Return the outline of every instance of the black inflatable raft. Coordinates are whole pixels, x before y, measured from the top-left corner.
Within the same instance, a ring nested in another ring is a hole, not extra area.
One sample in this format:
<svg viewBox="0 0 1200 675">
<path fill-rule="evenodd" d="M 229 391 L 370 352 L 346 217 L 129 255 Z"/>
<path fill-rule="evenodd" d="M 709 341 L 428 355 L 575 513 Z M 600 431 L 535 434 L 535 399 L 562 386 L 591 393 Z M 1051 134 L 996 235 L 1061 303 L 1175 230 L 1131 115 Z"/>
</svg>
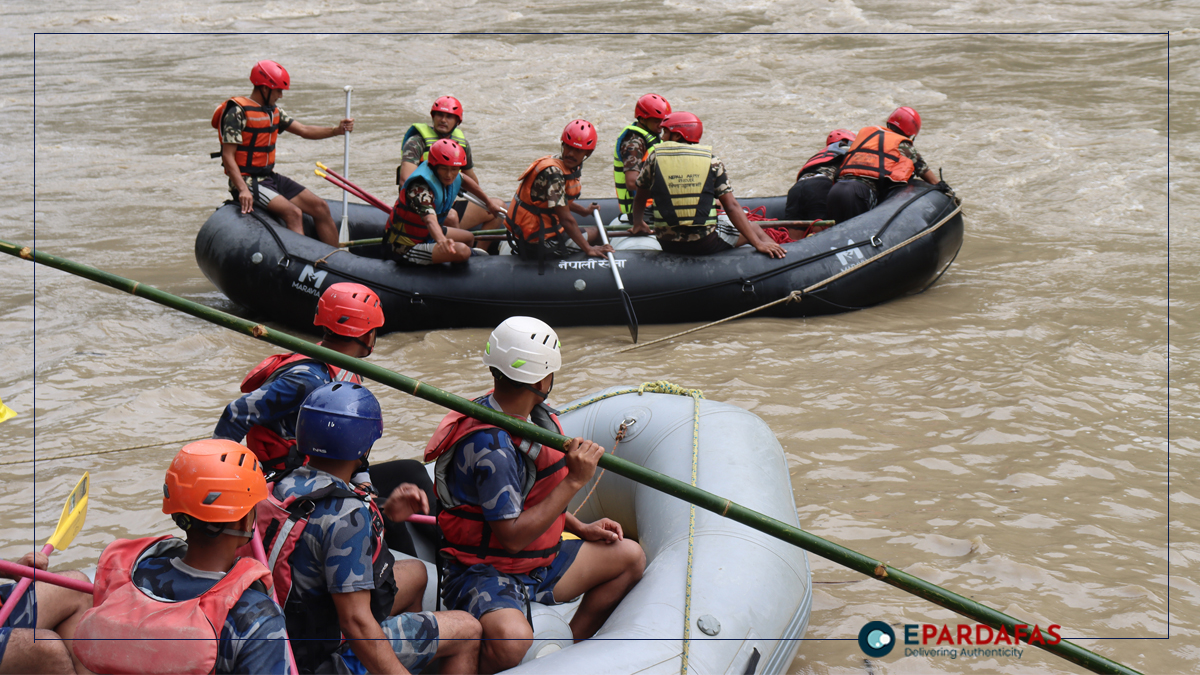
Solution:
<svg viewBox="0 0 1200 675">
<path fill-rule="evenodd" d="M 579 254 L 570 260 L 547 260 L 541 275 L 538 263 L 509 255 L 472 257 L 468 263 L 415 267 L 384 260 L 382 246 L 339 250 L 288 230 L 261 210 L 244 216 L 234 203 L 225 203 L 210 216 L 197 235 L 195 251 L 200 270 L 231 300 L 272 320 L 309 331 L 318 296 L 329 285 L 346 280 L 365 284 L 378 292 L 384 304 L 387 331 L 409 331 L 456 327 L 492 327 L 512 315 L 531 315 L 554 325 L 623 325 L 627 319 L 607 261 Z M 870 212 L 805 239 L 784 245 L 788 257 L 775 261 L 747 246 L 710 256 L 686 256 L 653 251 L 618 251 L 614 256 L 641 325 L 715 320 L 746 311 L 803 290 L 802 297 L 767 308 L 761 315 L 789 317 L 812 316 L 868 307 L 926 289 L 945 271 L 960 248 L 963 236 L 963 217 L 951 199 L 921 182 L 904 188 Z M 351 239 L 381 237 L 386 221 L 383 212 L 365 205 L 349 204 Z M 782 217 L 784 197 L 741 200 L 748 209 L 765 205 L 768 218 Z M 604 223 L 617 215 L 615 199 L 599 200 Z M 336 223 L 341 221 L 341 202 L 329 202 Z"/>
</svg>

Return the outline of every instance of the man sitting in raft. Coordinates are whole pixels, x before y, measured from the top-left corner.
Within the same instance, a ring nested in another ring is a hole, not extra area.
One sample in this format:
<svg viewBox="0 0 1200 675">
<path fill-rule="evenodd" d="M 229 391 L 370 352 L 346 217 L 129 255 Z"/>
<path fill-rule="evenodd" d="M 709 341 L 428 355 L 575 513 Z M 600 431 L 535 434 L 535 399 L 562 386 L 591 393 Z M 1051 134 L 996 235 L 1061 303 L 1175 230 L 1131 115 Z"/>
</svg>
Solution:
<svg viewBox="0 0 1200 675">
<path fill-rule="evenodd" d="M 459 214 L 452 207 L 461 189 L 466 186 L 460 172 L 468 161 L 465 149 L 453 140 L 440 139 L 429 148 L 428 157 L 408 176 L 390 216 L 384 238 L 398 261 L 418 265 L 426 265 L 450 262 L 466 262 L 472 254 L 474 235 L 464 229 L 459 229 Z M 492 201 L 473 181 L 467 189 L 481 198 L 486 203 Z M 498 214 L 504 204 L 497 199 L 492 207 Z"/>
<path fill-rule="evenodd" d="M 749 243 L 758 251 L 773 258 L 783 258 L 786 252 L 757 227 L 751 224 L 735 197 L 722 161 L 712 154 L 711 147 L 697 145 L 703 133 L 703 124 L 697 116 L 687 112 L 673 112 L 664 118 L 661 125 L 664 141 L 652 148 L 638 177 L 631 218 L 630 235 L 649 234 L 650 230 L 644 219 L 647 199 L 653 198 L 652 214 L 656 235 L 664 252 L 705 255 L 731 249 Z M 732 226 L 718 220 L 718 202 L 724 209 Z"/>
<path fill-rule="evenodd" d="M 827 197 L 850 144 L 856 139 L 854 133 L 844 129 L 838 129 L 829 133 L 826 139 L 826 147 L 808 159 L 798 172 L 795 184 L 788 191 L 784 213 L 784 220 L 825 220 L 827 213 Z"/>
<path fill-rule="evenodd" d="M 290 230 L 303 235 L 303 213 L 313 218 L 318 240 L 333 246 L 338 245 L 338 231 L 325 201 L 295 181 L 274 171 L 276 143 L 280 132 L 287 131 L 307 139 L 325 139 L 353 131 L 353 119 L 344 119 L 335 127 L 319 127 L 302 124 L 292 119 L 276 105 L 285 90 L 290 89 L 290 78 L 286 70 L 275 61 L 263 60 L 254 65 L 249 78 L 255 88 L 250 97 L 235 97 L 218 106 L 212 117 L 212 126 L 218 130 L 221 143 L 220 157 L 229 181 L 230 192 L 240 205 L 242 214 L 249 213 L 258 204 L 283 221 Z"/>
<path fill-rule="evenodd" d="M 828 194 L 827 216 L 840 224 L 872 209 L 897 190 L 903 188 L 915 175 L 953 197 L 953 192 L 946 183 L 941 182 L 913 146 L 913 142 L 921 127 L 921 116 L 912 108 L 905 106 L 896 109 L 888 118 L 886 127 L 868 126 L 859 131 L 840 167 L 835 184 Z"/>
<path fill-rule="evenodd" d="M 465 612 L 422 612 L 420 606 L 427 580 L 423 563 L 411 559 L 397 565 L 383 538 L 383 516 L 399 521 L 428 508 L 427 495 L 412 484 L 400 486 L 380 509 L 354 477 L 383 429 L 379 402 L 364 386 L 345 382 L 331 382 L 314 391 L 303 404 L 297 426 L 298 449 L 309 458 L 309 463 L 288 473 L 273 487 L 272 496 L 257 521 L 267 551 L 281 551 L 272 564 L 300 672 L 343 673 L 405 673 L 422 671 L 435 657 L 442 659 L 440 673 L 477 673 L 480 624 Z M 401 577 L 398 570 L 404 565 L 417 565 L 421 578 L 415 583 Z"/>
<path fill-rule="evenodd" d="M 92 598 L 90 594 L 64 588 L 37 580 L 21 596 L 0 629 L 0 673 L 83 673 L 87 672 L 75 659 L 71 647 L 71 641 L 80 618 L 92 605 Z M 16 563 L 26 567 L 47 570 L 49 561 L 46 555 L 38 551 L 25 554 Z M 0 585 L 0 602 L 9 603 L 16 584 Z M 65 571 L 58 573 L 80 581 L 89 581 L 85 575 L 76 571 Z M 17 579 L 1 571 L 0 577 Z"/>
<path fill-rule="evenodd" d="M 599 207 L 595 202 L 586 208 L 576 202 L 581 193 L 580 177 L 583 163 L 595 150 L 598 136 L 593 125 L 585 120 L 578 119 L 567 124 L 562 133 L 560 154 L 544 156 L 529 166 L 520 177 L 521 184 L 509 207 L 505 224 L 516 245 L 516 253 L 527 259 L 562 258 L 581 250 L 589 256 L 602 257 L 613 250 L 610 245 L 592 246 L 601 233 L 595 228 L 580 228 L 571 212 L 589 215 Z"/>
<path fill-rule="evenodd" d="M 441 552 L 444 561 L 443 597 L 448 607 L 468 611 L 482 622 L 484 641 L 479 665 L 481 672 L 492 673 L 518 665 L 532 643 L 533 631 L 527 619 L 530 601 L 550 605 L 584 596 L 570 624 L 576 642 L 592 636 L 643 574 L 645 555 L 638 543 L 624 538 L 620 524 L 605 518 L 587 525 L 565 511 L 569 501 L 591 478 L 604 449 L 592 441 L 574 437 L 563 452 L 536 443 L 532 446 L 496 427 L 454 411 L 444 418 L 426 448 L 425 461 L 435 461 L 437 496 L 442 508 L 437 518 L 447 545 Z M 475 402 L 562 434 L 555 412 L 544 404 L 562 360 L 557 334 L 544 322 L 529 317 L 511 317 L 491 332 L 482 360 L 491 369 L 495 389 Z M 564 531 L 580 537 L 563 540 Z"/>
<path fill-rule="evenodd" d="M 460 145 L 465 150 L 466 162 L 462 169 L 466 185 L 478 185 L 478 180 L 474 167 L 470 145 L 460 128 L 463 118 L 463 107 L 459 100 L 452 96 L 442 96 L 435 101 L 430 110 L 432 125 L 417 123 L 410 126 L 403 137 L 401 163 L 397 168 L 397 183 L 401 197 L 405 191 L 408 179 L 423 161 L 428 160 L 430 149 L 438 140 L 449 139 Z M 453 205 L 458 219 L 453 227 L 473 229 L 483 226 L 489 229 L 503 228 L 502 221 L 497 214 L 475 204 L 459 198 Z"/>
<path fill-rule="evenodd" d="M 162 508 L 186 534 L 186 541 L 170 536 L 114 541 L 100 555 L 95 579 L 95 607 L 83 615 L 75 634 L 75 651 L 83 665 L 96 673 L 290 673 L 284 615 L 271 596 L 272 578 L 265 566 L 250 557 L 238 558 L 237 549 L 249 542 L 254 530 L 256 505 L 267 496 L 267 484 L 252 452 L 232 441 L 209 439 L 183 446 L 165 473 Z"/>
<path fill-rule="evenodd" d="M 619 207 L 622 221 L 628 221 L 628 215 L 632 210 L 633 197 L 636 192 L 637 177 L 642 169 L 643 162 L 650 148 L 661 142 L 660 133 L 662 119 L 672 111 L 669 102 L 660 96 L 650 93 L 640 97 L 635 106 L 635 122 L 625 127 L 618 136 L 614 149 L 614 178 Z"/>
</svg>

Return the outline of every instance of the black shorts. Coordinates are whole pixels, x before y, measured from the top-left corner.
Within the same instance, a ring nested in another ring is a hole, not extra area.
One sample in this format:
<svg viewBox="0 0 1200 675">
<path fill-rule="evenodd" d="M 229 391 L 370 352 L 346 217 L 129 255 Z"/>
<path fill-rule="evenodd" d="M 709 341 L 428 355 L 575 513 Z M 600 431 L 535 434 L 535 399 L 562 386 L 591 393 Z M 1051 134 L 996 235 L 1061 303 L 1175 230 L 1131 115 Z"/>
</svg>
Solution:
<svg viewBox="0 0 1200 675">
<path fill-rule="evenodd" d="M 826 218 L 828 193 L 833 186 L 833 181 L 822 175 L 817 175 L 799 180 L 790 188 L 787 194 L 784 216 L 785 220 L 822 220 Z"/>
<path fill-rule="evenodd" d="M 727 241 L 727 237 L 722 237 L 720 232 L 714 230 L 702 239 L 687 242 L 681 241 L 659 240 L 663 252 L 692 255 L 707 255 L 735 248 Z"/>
<path fill-rule="evenodd" d="M 291 201 L 307 188 L 282 174 L 272 172 L 266 175 L 255 177 L 245 177 L 247 186 L 255 196 L 255 203 L 265 207 L 274 197 L 279 196 Z M 230 192 L 236 202 L 238 196 L 238 192 L 231 187 Z"/>
</svg>

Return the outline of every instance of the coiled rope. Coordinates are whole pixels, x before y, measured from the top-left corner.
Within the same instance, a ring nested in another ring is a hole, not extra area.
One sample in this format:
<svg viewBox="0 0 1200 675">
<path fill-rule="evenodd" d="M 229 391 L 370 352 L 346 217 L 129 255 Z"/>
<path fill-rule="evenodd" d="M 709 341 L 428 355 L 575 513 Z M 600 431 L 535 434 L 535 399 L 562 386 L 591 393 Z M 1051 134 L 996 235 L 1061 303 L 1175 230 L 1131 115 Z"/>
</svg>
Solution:
<svg viewBox="0 0 1200 675">
<path fill-rule="evenodd" d="M 656 393 L 686 396 L 693 398 L 693 438 L 691 480 L 691 486 L 696 488 L 698 472 L 698 456 L 700 400 L 705 398 L 700 389 L 688 389 L 664 380 L 647 382 L 637 387 L 617 390 L 593 397 L 559 411 L 564 414 L 608 398 L 631 393 Z M 689 519 L 684 618 L 681 666 L 680 675 L 687 675 L 690 650 L 690 636 L 695 520 L 695 505 L 689 505 Z M 604 473 L 603 469 L 576 512 L 581 508 L 594 491 Z M 617 435 L 617 443 L 623 438 L 627 427 L 623 421 Z"/>
<path fill-rule="evenodd" d="M 627 352 L 663 342 L 747 316 L 779 304 L 800 300 L 811 293 L 896 251 L 938 230 L 962 211 L 961 204 L 957 204 L 951 213 L 931 227 L 921 231 L 908 239 L 892 247 L 843 270 L 802 290 L 795 290 L 781 298 L 743 312 L 719 320 L 647 342 L 639 343 L 614 351 L 613 355 Z"/>
</svg>

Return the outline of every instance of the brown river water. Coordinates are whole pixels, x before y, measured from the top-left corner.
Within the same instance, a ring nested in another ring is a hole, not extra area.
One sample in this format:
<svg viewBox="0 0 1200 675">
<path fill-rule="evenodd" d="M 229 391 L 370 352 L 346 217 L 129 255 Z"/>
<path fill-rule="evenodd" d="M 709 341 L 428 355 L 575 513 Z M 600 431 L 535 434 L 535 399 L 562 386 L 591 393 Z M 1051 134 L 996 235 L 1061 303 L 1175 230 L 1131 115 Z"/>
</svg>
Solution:
<svg viewBox="0 0 1200 675">
<path fill-rule="evenodd" d="M 800 523 L 815 533 L 1040 626 L 1062 624 L 1061 635 L 1147 673 L 1200 673 L 1200 562 L 1196 353 L 1199 187 L 1197 6 L 1153 1 L 1036 3 L 1023 0 L 814 0 L 717 4 L 696 0 L 506 3 L 489 0 L 383 2 L 141 2 L 122 7 L 84 0 L 66 5 L 4 3 L 0 33 L 0 237 L 116 273 L 214 307 L 241 313 L 198 272 L 192 251 L 195 231 L 226 196 L 209 115 L 226 96 L 249 93 L 248 70 L 261 57 L 287 66 L 294 84 L 280 105 L 300 121 L 328 125 L 342 116 L 345 84 L 354 86 L 351 179 L 391 201 L 402 133 L 442 93 L 459 96 L 483 187 L 506 199 L 529 161 L 553 150 L 564 122 L 585 116 L 600 128 L 601 150 L 585 165 L 584 196 L 611 197 L 609 152 L 638 95 L 651 91 L 700 116 L 739 196 L 781 195 L 830 129 L 879 123 L 898 104 L 916 107 L 925 123 L 916 146 L 964 199 L 966 242 L 948 273 L 928 292 L 864 311 L 805 320 L 747 319 L 616 356 L 629 341 L 624 326 L 562 329 L 565 365 L 553 398 L 561 403 L 605 387 L 666 379 L 753 411 L 769 424 L 786 450 Z M 66 493 L 85 469 L 93 480 L 87 525 L 68 550 L 54 554 L 57 569 L 88 567 L 111 539 L 171 532 L 158 504 L 163 471 L 179 444 L 54 460 L 58 457 L 206 435 L 248 368 L 273 351 L 272 346 L 61 272 L 5 256 L 0 261 L 0 398 L 20 415 L 0 426 L 0 556 L 12 559 L 50 535 Z M 812 555 L 816 604 L 792 673 L 1078 673 L 1082 669 L 1031 647 L 1019 658 L 865 657 L 855 639 L 865 622 L 956 624 L 968 620 Z M 384 336 L 371 361 L 459 394 L 477 394 L 488 384 L 478 358 L 487 330 L 442 330 Z M 372 458 L 416 457 L 444 410 L 378 385 L 388 429 Z M 310 173 L 314 160 L 341 169 L 342 140 L 308 141 L 287 134 L 279 144 L 279 169 L 330 199 L 341 194 Z M 684 328 L 642 325 L 643 341 Z M 410 30 L 496 33 L 416 36 Z"/>
</svg>

